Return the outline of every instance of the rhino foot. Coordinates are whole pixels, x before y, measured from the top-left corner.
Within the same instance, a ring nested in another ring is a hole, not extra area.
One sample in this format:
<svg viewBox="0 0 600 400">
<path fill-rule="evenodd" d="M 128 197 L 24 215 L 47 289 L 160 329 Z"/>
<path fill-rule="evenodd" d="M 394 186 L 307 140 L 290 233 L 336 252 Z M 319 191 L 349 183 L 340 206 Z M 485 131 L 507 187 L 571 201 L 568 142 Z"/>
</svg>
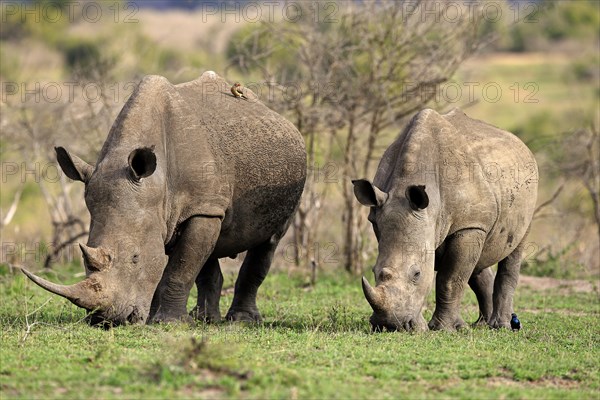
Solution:
<svg viewBox="0 0 600 400">
<path fill-rule="evenodd" d="M 159 311 L 150 319 L 150 323 L 179 323 L 177 322 L 190 323 L 194 320 L 187 314 L 173 314 L 163 313 Z"/>
<path fill-rule="evenodd" d="M 487 321 L 485 317 L 482 315 L 480 315 L 478 319 L 470 325 L 474 328 L 487 327 L 489 326 Z"/>
<path fill-rule="evenodd" d="M 436 330 L 455 331 L 463 329 L 468 328 L 468 326 L 461 317 L 456 318 L 455 320 L 449 323 L 442 320 L 434 316 L 430 322 L 429 322 L 428 326 L 430 330 Z"/>
<path fill-rule="evenodd" d="M 194 320 L 207 323 L 217 323 L 221 322 L 221 317 L 220 313 L 207 311 L 199 307 L 195 307 L 190 311 L 189 316 Z"/>
<path fill-rule="evenodd" d="M 258 310 L 250 310 L 230 309 L 226 316 L 226 320 L 234 322 L 243 322 L 260 323 L 262 322 L 262 318 Z"/>
<path fill-rule="evenodd" d="M 492 317 L 489 323 L 490 328 L 494 329 L 498 329 L 505 328 L 510 329 L 510 322 L 508 319 L 504 321 L 499 318 L 495 317 L 497 318 Z"/>
</svg>

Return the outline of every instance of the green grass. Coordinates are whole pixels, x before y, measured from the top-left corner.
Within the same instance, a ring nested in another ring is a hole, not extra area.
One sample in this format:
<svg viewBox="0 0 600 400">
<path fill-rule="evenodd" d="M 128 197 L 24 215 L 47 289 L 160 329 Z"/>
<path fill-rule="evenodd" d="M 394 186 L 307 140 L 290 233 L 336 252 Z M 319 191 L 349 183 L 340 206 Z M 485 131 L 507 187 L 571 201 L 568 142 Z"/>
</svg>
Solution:
<svg viewBox="0 0 600 400">
<path fill-rule="evenodd" d="M 5 267 L 0 276 L 0 307 L 1 346 L 0 383 L 2 398 L 202 398 L 210 397 L 275 398 L 436 398 L 445 397 L 474 398 L 597 398 L 599 393 L 600 327 L 598 293 L 561 294 L 521 288 L 514 302 L 524 327 L 519 333 L 483 329 L 470 329 L 456 333 L 432 332 L 421 334 L 391 333 L 371 334 L 368 325 L 369 308 L 363 298 L 358 280 L 340 271 L 322 274 L 314 288 L 307 288 L 303 277 L 279 272 L 271 273 L 259 293 L 259 304 L 266 322 L 260 325 L 237 324 L 125 326 L 105 331 L 87 326 L 83 321 L 84 313 L 63 299 L 49 295 L 18 274 L 13 276 Z M 473 320 L 477 313 L 474 295 L 465 295 L 463 317 Z M 59 274 L 55 280 L 72 281 L 72 271 Z M 221 303 L 223 313 L 232 299 L 228 290 Z M 433 302 L 431 297 L 424 315 L 431 317 Z M 232 284 L 232 276 L 226 276 L 226 287 Z"/>
</svg>

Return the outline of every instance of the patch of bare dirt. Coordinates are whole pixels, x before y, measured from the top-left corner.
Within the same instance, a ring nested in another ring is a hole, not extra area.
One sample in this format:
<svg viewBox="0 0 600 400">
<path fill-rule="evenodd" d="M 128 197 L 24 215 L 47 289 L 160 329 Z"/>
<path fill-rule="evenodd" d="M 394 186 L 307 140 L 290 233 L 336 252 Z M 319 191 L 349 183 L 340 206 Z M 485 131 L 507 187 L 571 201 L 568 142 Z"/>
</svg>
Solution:
<svg viewBox="0 0 600 400">
<path fill-rule="evenodd" d="M 226 397 L 226 391 L 218 387 L 213 387 L 201 389 L 192 385 L 188 385 L 183 387 L 180 391 L 184 398 L 191 399 L 222 399 Z"/>
<path fill-rule="evenodd" d="M 547 387 L 567 389 L 576 388 L 580 386 L 580 382 L 575 380 L 564 378 L 555 377 L 545 378 L 547 377 L 531 381 L 520 381 L 513 378 L 500 376 L 501 377 L 491 377 L 487 379 L 488 386 L 497 387 L 507 386 L 520 387 Z"/>
<path fill-rule="evenodd" d="M 538 52 L 516 53 L 503 53 L 495 53 L 483 54 L 477 57 L 474 57 L 468 60 L 464 64 L 465 67 L 472 67 L 476 68 L 481 65 L 481 62 L 486 62 L 501 65 L 518 65 L 529 66 L 532 64 L 545 64 L 550 62 L 564 64 L 568 62 L 569 58 L 562 53 L 558 52 Z"/>
<path fill-rule="evenodd" d="M 598 292 L 599 282 L 593 282 L 585 280 L 576 280 L 558 279 L 547 277 L 537 277 L 521 275 L 519 279 L 519 286 L 526 287 L 539 291 L 554 290 L 561 294 L 580 293 L 589 293 Z"/>
</svg>

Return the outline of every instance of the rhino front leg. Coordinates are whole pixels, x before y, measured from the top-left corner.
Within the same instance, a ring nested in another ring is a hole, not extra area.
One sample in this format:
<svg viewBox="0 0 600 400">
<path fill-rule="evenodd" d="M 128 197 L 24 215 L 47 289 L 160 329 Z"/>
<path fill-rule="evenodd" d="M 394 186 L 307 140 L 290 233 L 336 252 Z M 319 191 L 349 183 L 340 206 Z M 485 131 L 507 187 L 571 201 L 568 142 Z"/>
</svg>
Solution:
<svg viewBox="0 0 600 400">
<path fill-rule="evenodd" d="M 495 329 L 504 327 L 510 328 L 511 313 L 513 312 L 513 297 L 518 281 L 522 258 L 522 254 L 524 239 L 522 241 L 509 256 L 502 260 L 498 264 L 498 270 L 494 281 L 493 300 L 493 311 L 489 323 L 490 327 Z"/>
<path fill-rule="evenodd" d="M 256 297 L 258 289 L 268 273 L 273 257 L 276 248 L 280 238 L 278 235 L 274 235 L 270 240 L 248 251 L 240 270 L 235 286 L 234 298 L 231 306 L 226 316 L 227 320 L 234 321 L 261 322 L 262 318 L 256 304 Z"/>
<path fill-rule="evenodd" d="M 466 285 L 480 257 L 486 235 L 483 231 L 476 229 L 470 229 L 457 232 L 448 238 L 442 260 L 436 276 L 436 308 L 428 327 L 433 330 L 455 330 L 467 326 L 460 315 L 460 305 Z"/>
<path fill-rule="evenodd" d="M 479 314 L 479 318 L 474 322 L 473 326 L 478 326 L 487 325 L 490 320 L 493 308 L 493 300 L 492 302 L 494 279 L 494 275 L 490 267 L 477 272 L 474 272 L 469 280 L 469 285 L 475 294 L 478 301 L 480 313 Z"/>
<path fill-rule="evenodd" d="M 201 268 L 206 262 L 213 250 L 220 231 L 221 221 L 217 218 L 195 217 L 187 221 L 180 238 L 175 246 L 153 298 L 150 322 L 165 322 L 189 319 L 186 308 L 190 291 Z"/>
<path fill-rule="evenodd" d="M 190 312 L 190 316 L 197 320 L 204 321 L 209 323 L 222 321 L 219 307 L 221 291 L 223 284 L 223 276 L 220 267 L 219 260 L 215 258 L 210 258 L 202 268 L 196 279 L 196 284 L 198 291 L 198 298 L 196 307 Z"/>
</svg>

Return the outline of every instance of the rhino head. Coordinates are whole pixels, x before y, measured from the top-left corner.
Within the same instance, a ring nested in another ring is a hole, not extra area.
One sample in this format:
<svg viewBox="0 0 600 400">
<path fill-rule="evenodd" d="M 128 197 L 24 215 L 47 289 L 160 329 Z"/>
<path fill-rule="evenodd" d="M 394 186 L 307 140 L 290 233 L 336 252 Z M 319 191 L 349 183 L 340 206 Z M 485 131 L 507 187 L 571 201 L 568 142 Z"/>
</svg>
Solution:
<svg viewBox="0 0 600 400">
<path fill-rule="evenodd" d="M 369 220 L 372 224 L 378 242 L 379 252 L 373 271 L 375 276 L 376 286 L 372 287 L 366 278 L 362 279 L 363 292 L 373 311 L 370 321 L 374 330 L 427 330 L 427 324 L 421 313 L 426 298 L 431 288 L 434 274 L 434 226 L 432 220 L 435 214 L 424 185 L 408 185 L 403 189 L 385 192 L 366 180 L 354 180 L 354 194 L 361 204 L 370 207 Z"/>
<path fill-rule="evenodd" d="M 65 286 L 52 283 L 23 270 L 26 275 L 42 288 L 66 298 L 78 306 L 92 312 L 90 322 L 110 321 L 115 324 L 127 323 L 144 323 L 148 317 L 153 294 L 160 280 L 167 260 L 164 243 L 166 233 L 164 220 L 165 184 L 164 170 L 158 164 L 153 145 L 138 147 L 134 145 L 101 160 L 95 168 L 60 147 L 56 147 L 57 159 L 63 171 L 68 177 L 85 183 L 85 201 L 91 217 L 88 245 L 80 244 L 86 271 L 86 279 L 73 285 Z"/>
</svg>

